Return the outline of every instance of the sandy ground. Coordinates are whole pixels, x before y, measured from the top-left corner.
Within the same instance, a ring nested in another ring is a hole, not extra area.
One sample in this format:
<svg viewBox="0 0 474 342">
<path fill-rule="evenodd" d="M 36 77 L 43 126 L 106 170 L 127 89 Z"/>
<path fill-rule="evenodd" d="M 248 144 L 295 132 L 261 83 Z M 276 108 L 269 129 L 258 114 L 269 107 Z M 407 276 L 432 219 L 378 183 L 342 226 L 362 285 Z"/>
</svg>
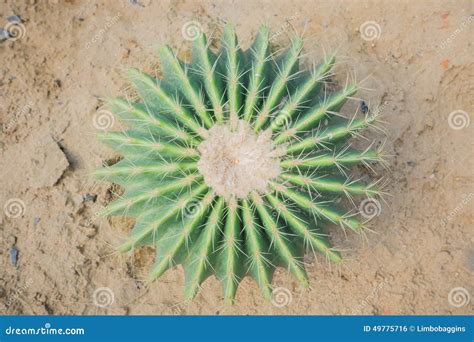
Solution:
<svg viewBox="0 0 474 342">
<path fill-rule="evenodd" d="M 474 123 L 468 124 L 474 118 L 473 1 L 159 1 L 155 0 L 117 1 L 2 1 L 0 5 L 0 26 L 17 30 L 18 37 L 0 43 L 0 121 L 2 128 L 0 143 L 0 205 L 3 209 L 0 219 L 0 313 L 9 314 L 473 314 L 474 291 L 473 178 Z M 156 61 L 154 51 L 158 43 L 168 42 L 185 55 L 191 44 L 183 39 L 182 26 L 191 21 L 198 21 L 205 31 L 217 34 L 225 22 L 234 22 L 243 45 L 247 47 L 261 22 L 270 26 L 275 44 L 284 45 L 293 32 L 306 29 L 308 58 L 320 59 L 324 50 L 338 52 L 341 81 L 349 71 L 371 89 L 358 94 L 384 113 L 389 170 L 381 173 L 389 182 L 386 189 L 390 195 L 373 221 L 366 242 L 358 236 L 335 231 L 331 239 L 344 253 L 345 261 L 341 267 L 334 267 L 321 260 L 308 260 L 311 289 L 305 291 L 283 270 L 279 270 L 273 282 L 280 292 L 273 302 L 263 301 L 255 282 L 245 278 L 238 292 L 236 304 L 230 308 L 223 305 L 220 286 L 215 278 L 208 279 L 194 302 L 183 302 L 183 273 L 181 267 L 169 271 L 158 281 L 146 288 L 142 280 L 153 260 L 153 250 L 141 249 L 133 255 L 118 255 L 113 248 L 129 231 L 134 222 L 125 218 L 95 220 L 95 213 L 109 200 L 112 184 L 94 182 L 88 174 L 101 163 L 118 156 L 97 141 L 94 120 L 106 97 L 118 94 L 126 85 L 123 73 L 130 67 L 146 68 Z M 12 28 L 7 18 L 17 14 L 23 21 Z"/>
</svg>

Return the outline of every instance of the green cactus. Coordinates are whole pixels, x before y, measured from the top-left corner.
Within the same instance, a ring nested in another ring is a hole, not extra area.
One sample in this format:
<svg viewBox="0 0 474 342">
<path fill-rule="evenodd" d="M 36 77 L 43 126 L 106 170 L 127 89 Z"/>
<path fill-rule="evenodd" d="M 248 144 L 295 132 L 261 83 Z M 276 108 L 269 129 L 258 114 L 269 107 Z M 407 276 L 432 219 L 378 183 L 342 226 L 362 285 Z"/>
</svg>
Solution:
<svg viewBox="0 0 474 342">
<path fill-rule="evenodd" d="M 251 48 L 244 52 L 239 46 L 234 29 L 229 24 L 224 31 L 219 52 L 211 50 L 203 33 L 193 43 L 191 65 L 178 59 L 167 46 L 159 49 L 161 80 L 134 69 L 128 74 L 138 95 L 135 102 L 121 98 L 110 100 L 110 108 L 129 128 L 122 132 L 104 132 L 99 135 L 101 140 L 125 157 L 117 164 L 96 170 L 96 177 L 123 185 L 126 192 L 104 210 L 103 215 L 123 215 L 135 217 L 136 223 L 130 235 L 118 249 L 123 252 L 148 244 L 156 248 L 156 260 L 148 278 L 151 282 L 175 265 L 182 264 L 185 271 L 185 297 L 194 298 L 206 278 L 214 274 L 222 283 L 225 301 L 233 302 L 239 283 L 248 274 L 256 280 L 265 298 L 271 298 L 274 268 L 281 266 L 289 270 L 304 286 L 309 285 L 302 258 L 305 252 L 319 252 L 333 262 L 341 262 L 340 253 L 331 246 L 322 228 L 326 222 L 361 233 L 364 224 L 335 203 L 338 198 L 362 195 L 372 197 L 380 194 L 374 183 L 368 185 L 347 176 L 348 167 L 358 164 L 368 165 L 381 159 L 380 151 L 370 149 L 359 151 L 349 148 L 348 139 L 374 124 L 377 116 L 367 114 L 360 118 L 345 119 L 338 111 L 359 88 L 354 84 L 346 85 L 342 90 L 327 95 L 324 85 L 336 60 L 330 55 L 318 66 L 308 71 L 299 70 L 303 40 L 297 36 L 282 54 L 273 53 L 267 28 L 261 27 Z"/>
</svg>

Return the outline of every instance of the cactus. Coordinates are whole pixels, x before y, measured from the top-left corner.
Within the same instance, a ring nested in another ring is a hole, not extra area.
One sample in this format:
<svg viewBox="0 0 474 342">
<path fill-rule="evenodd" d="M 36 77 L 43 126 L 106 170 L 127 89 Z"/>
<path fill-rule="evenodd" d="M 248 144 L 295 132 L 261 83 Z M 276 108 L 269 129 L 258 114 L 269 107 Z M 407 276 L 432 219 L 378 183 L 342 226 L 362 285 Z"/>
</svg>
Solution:
<svg viewBox="0 0 474 342">
<path fill-rule="evenodd" d="M 375 123 L 377 115 L 367 114 L 360 118 L 346 118 L 338 112 L 344 104 L 358 89 L 357 84 L 347 84 L 342 90 L 328 94 L 325 87 L 335 61 L 335 56 L 326 56 L 321 64 L 307 71 L 299 70 L 303 44 L 302 38 L 296 36 L 282 53 L 272 51 L 268 29 L 261 26 L 254 42 L 246 52 L 241 50 L 234 29 L 228 24 L 223 33 L 220 50 L 212 51 L 203 33 L 193 43 L 191 65 L 179 60 L 167 45 L 160 48 L 160 79 L 134 69 L 128 73 L 137 94 L 136 99 L 114 98 L 109 103 L 110 108 L 129 128 L 123 132 L 102 132 L 98 138 L 125 157 L 119 163 L 96 170 L 96 177 L 122 185 L 125 193 L 107 206 L 102 215 L 126 215 L 137 219 L 132 232 L 118 249 L 123 252 L 147 245 L 156 247 L 156 259 L 148 278 L 151 282 L 175 265 L 182 264 L 185 272 L 185 297 L 194 298 L 206 278 L 215 274 L 222 284 L 225 301 L 233 302 L 240 282 L 247 274 L 254 278 L 266 299 L 272 297 L 272 277 L 276 267 L 284 267 L 306 287 L 309 283 L 303 260 L 304 252 L 317 252 L 335 263 L 341 262 L 340 252 L 331 246 L 323 228 L 328 222 L 360 233 L 365 225 L 350 213 L 339 208 L 336 202 L 340 197 L 366 196 L 373 197 L 379 194 L 376 183 L 368 184 L 349 178 L 347 170 L 357 164 L 369 165 L 381 159 L 380 151 L 369 149 L 360 151 L 350 148 L 348 140 Z"/>
</svg>

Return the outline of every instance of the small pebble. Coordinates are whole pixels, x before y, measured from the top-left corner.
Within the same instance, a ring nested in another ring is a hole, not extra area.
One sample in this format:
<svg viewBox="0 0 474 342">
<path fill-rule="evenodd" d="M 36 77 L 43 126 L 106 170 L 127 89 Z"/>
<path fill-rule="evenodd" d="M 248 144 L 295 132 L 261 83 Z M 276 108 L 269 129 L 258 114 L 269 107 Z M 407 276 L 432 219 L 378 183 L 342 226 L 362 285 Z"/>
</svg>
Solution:
<svg viewBox="0 0 474 342">
<path fill-rule="evenodd" d="M 18 24 L 22 23 L 22 21 L 20 17 L 16 15 L 12 15 L 7 18 L 7 21 L 14 24 Z"/>
<path fill-rule="evenodd" d="M 366 114 L 369 110 L 369 108 L 367 104 L 364 100 L 361 100 L 360 103 L 360 108 L 362 112 L 362 113 Z"/>
<path fill-rule="evenodd" d="M 0 42 L 2 42 L 10 38 L 10 35 L 8 31 L 2 28 L 0 28 Z"/>
<path fill-rule="evenodd" d="M 144 7 L 139 0 L 130 0 L 130 3 L 133 5 L 137 6 Z"/>
<path fill-rule="evenodd" d="M 415 161 L 407 161 L 407 165 L 413 167 L 417 164 L 416 163 Z"/>
<path fill-rule="evenodd" d="M 15 246 L 11 248 L 10 253 L 10 260 L 12 265 L 16 267 L 17 266 L 18 252 L 17 248 Z"/>
<path fill-rule="evenodd" d="M 90 201 L 95 202 L 97 198 L 97 195 L 95 194 L 90 194 L 88 193 L 83 196 L 83 200 L 86 202 Z"/>
<path fill-rule="evenodd" d="M 145 7 L 149 5 L 150 3 L 150 1 L 148 0 L 149 1 L 139 0 L 130 0 L 131 4 L 134 5 L 141 7 Z"/>
</svg>

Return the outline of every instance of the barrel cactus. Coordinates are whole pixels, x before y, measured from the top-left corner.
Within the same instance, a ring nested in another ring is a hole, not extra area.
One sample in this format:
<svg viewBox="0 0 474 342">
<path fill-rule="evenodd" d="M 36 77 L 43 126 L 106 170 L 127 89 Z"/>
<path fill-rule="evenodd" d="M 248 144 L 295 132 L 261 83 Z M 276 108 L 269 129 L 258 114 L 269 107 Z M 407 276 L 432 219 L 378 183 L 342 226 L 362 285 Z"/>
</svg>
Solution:
<svg viewBox="0 0 474 342">
<path fill-rule="evenodd" d="M 284 267 L 304 285 L 309 286 L 303 259 L 305 252 L 317 252 L 335 263 L 341 262 L 341 255 L 328 241 L 325 225 L 331 223 L 360 233 L 364 223 L 337 203 L 341 197 L 365 196 L 371 198 L 379 194 L 375 184 L 353 180 L 348 174 L 349 167 L 360 163 L 369 166 L 380 159 L 380 152 L 369 148 L 360 152 L 349 147 L 348 139 L 373 125 L 377 115 L 367 114 L 346 119 L 339 111 L 344 104 L 358 89 L 357 84 L 347 84 L 340 91 L 328 92 L 325 86 L 335 62 L 335 56 L 326 56 L 321 64 L 307 70 L 300 70 L 303 42 L 301 37 L 293 38 L 289 47 L 281 52 L 273 50 L 267 27 L 260 28 L 252 45 L 246 52 L 241 50 L 233 26 L 227 25 L 223 32 L 220 49 L 212 49 L 203 33 L 192 44 L 192 63 L 184 63 L 166 46 L 159 48 L 160 66 L 156 77 L 134 69 L 128 73 L 136 93 L 135 98 L 116 98 L 109 101 L 109 109 L 127 126 L 127 130 L 119 132 L 105 131 L 98 135 L 102 141 L 125 157 L 117 163 L 97 170 L 95 176 L 122 185 L 125 193 L 107 206 L 102 213 L 106 216 L 121 215 L 134 217 L 136 223 L 128 238 L 118 248 L 123 252 L 148 245 L 156 247 L 156 260 L 148 276 L 151 282 L 172 267 L 182 263 L 185 273 L 185 297 L 192 298 L 197 294 L 204 280 L 214 274 L 222 284 L 224 299 L 233 303 L 239 283 L 247 274 L 254 278 L 265 298 L 271 298 L 273 273 L 276 267 Z"/>
</svg>

